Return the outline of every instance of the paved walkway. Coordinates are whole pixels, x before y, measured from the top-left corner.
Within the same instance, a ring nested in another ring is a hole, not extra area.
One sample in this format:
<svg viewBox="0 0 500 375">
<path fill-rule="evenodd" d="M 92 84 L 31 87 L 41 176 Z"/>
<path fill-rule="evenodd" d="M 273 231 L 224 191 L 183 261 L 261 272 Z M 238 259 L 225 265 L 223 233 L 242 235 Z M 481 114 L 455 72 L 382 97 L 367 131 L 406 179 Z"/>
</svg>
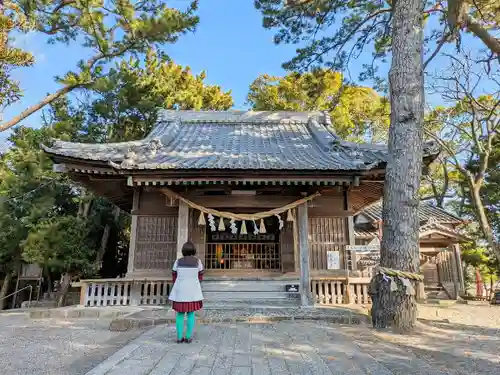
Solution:
<svg viewBox="0 0 500 375">
<path fill-rule="evenodd" d="M 345 374 L 354 375 L 471 374 L 498 374 L 500 366 L 498 351 L 500 342 L 498 336 L 489 337 L 481 346 L 466 339 L 471 332 L 463 332 L 450 337 L 449 327 L 429 327 L 426 331 L 433 332 L 410 336 L 401 336 L 385 333 L 378 333 L 365 326 L 345 326 L 303 321 L 299 322 L 282 322 L 275 324 L 238 324 L 198 325 L 195 339 L 192 344 L 175 344 L 175 327 L 163 326 L 155 327 L 117 352 L 106 361 L 91 371 L 86 375 L 168 375 L 179 374 L 200 375 L 204 374 L 221 375 L 318 375 Z"/>
</svg>

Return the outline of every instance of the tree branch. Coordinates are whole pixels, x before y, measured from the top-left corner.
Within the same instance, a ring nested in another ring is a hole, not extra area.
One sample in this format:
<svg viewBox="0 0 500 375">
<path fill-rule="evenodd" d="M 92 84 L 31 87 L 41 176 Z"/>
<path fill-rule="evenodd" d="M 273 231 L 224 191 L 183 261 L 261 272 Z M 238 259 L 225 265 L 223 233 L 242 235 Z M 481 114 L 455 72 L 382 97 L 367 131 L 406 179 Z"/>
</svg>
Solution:
<svg viewBox="0 0 500 375">
<path fill-rule="evenodd" d="M 450 32 L 444 32 L 443 35 L 436 48 L 429 58 L 424 62 L 423 69 L 425 71 L 428 65 L 436 56 L 439 52 L 443 46 L 448 40 L 452 35 L 452 33 Z"/>
<path fill-rule="evenodd" d="M 483 26 L 476 22 L 469 16 L 466 21 L 466 28 L 470 31 L 476 36 L 496 55 L 500 55 L 500 40 L 494 36 L 488 33 L 488 32 Z"/>
<path fill-rule="evenodd" d="M 84 84 L 76 84 L 72 85 L 68 85 L 58 90 L 54 93 L 47 96 L 39 102 L 23 111 L 18 115 L 14 117 L 10 120 L 1 124 L 0 125 L 0 132 L 4 131 L 16 125 L 20 122 L 39 110 L 43 108 L 57 99 L 76 89 L 84 86 Z"/>
</svg>

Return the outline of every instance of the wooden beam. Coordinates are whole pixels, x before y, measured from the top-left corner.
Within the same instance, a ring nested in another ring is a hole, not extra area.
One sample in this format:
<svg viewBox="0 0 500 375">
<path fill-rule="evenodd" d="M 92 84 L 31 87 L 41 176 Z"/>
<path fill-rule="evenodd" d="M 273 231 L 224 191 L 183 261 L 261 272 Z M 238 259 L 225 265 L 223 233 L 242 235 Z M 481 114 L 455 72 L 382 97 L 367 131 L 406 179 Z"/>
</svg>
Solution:
<svg viewBox="0 0 500 375">
<path fill-rule="evenodd" d="M 189 206 L 180 200 L 179 205 L 178 218 L 177 245 L 177 259 L 182 258 L 182 246 L 188 241 L 189 233 Z"/>
<path fill-rule="evenodd" d="M 297 219 L 299 239 L 300 267 L 300 283 L 301 305 L 304 306 L 309 306 L 313 303 L 310 297 L 310 278 L 309 255 L 308 228 L 308 222 L 307 203 L 303 203 L 297 207 Z"/>
</svg>

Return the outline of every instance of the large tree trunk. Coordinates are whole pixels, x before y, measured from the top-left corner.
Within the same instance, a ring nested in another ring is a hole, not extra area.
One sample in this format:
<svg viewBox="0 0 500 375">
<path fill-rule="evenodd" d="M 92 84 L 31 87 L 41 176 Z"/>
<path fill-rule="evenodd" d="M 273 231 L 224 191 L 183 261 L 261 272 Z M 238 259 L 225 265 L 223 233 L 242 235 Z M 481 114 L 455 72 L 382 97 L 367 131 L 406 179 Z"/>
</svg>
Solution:
<svg viewBox="0 0 500 375">
<path fill-rule="evenodd" d="M 494 233 L 492 228 L 489 222 L 481 197 L 480 192 L 481 185 L 474 184 L 473 180 L 469 182 L 471 198 L 476 216 L 478 220 L 480 228 L 488 244 L 494 255 L 500 263 L 500 245 L 495 239 Z"/>
<path fill-rule="evenodd" d="M 2 286 L 0 290 L 0 311 L 4 309 L 6 304 L 6 299 L 4 298 L 8 293 L 9 289 L 12 279 L 12 272 L 7 272 L 4 278 L 4 280 Z"/>
<path fill-rule="evenodd" d="M 110 224 L 106 224 L 101 238 L 101 242 L 99 250 L 97 254 L 95 263 L 99 268 L 100 269 L 103 258 L 107 248 L 107 246 L 109 239 L 111 230 L 111 226 Z M 113 218 L 115 222 L 118 220 L 120 212 L 120 208 L 116 205 L 113 209 Z"/>
<path fill-rule="evenodd" d="M 381 244 L 381 266 L 404 271 L 419 272 L 419 222 L 418 215 L 419 191 L 422 168 L 423 146 L 424 87 L 423 82 L 423 14 L 425 0 L 397 0 L 393 8 L 392 61 L 389 75 L 391 108 L 391 122 L 389 134 L 389 159 L 386 172 L 383 209 L 383 236 Z M 398 279 L 398 291 L 391 292 L 389 283 L 384 281 L 382 275 L 377 275 L 372 282 L 374 294 L 372 313 L 374 318 L 374 326 L 380 328 L 391 326 L 402 331 L 409 331 L 414 328 L 417 316 L 417 308 L 415 295 L 407 295 L 405 289 Z"/>
<path fill-rule="evenodd" d="M 61 276 L 62 280 L 59 291 L 58 290 L 57 301 L 57 307 L 63 307 L 65 304 L 66 298 L 69 288 L 71 284 L 71 274 L 69 273 L 65 273 Z"/>
</svg>

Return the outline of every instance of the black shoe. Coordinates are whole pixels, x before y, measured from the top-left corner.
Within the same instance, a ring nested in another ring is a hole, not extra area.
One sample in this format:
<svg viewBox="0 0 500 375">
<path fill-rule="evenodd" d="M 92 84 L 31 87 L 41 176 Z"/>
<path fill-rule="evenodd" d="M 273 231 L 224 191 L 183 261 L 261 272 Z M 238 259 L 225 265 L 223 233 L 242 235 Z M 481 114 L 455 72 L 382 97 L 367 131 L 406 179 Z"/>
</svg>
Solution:
<svg viewBox="0 0 500 375">
<path fill-rule="evenodd" d="M 187 343 L 191 343 L 192 342 L 192 338 L 188 339 L 183 339 L 183 342 Z"/>
<path fill-rule="evenodd" d="M 185 341 L 184 337 L 183 339 L 182 339 L 179 340 L 178 338 L 177 343 L 179 344 L 185 342 Z"/>
</svg>

